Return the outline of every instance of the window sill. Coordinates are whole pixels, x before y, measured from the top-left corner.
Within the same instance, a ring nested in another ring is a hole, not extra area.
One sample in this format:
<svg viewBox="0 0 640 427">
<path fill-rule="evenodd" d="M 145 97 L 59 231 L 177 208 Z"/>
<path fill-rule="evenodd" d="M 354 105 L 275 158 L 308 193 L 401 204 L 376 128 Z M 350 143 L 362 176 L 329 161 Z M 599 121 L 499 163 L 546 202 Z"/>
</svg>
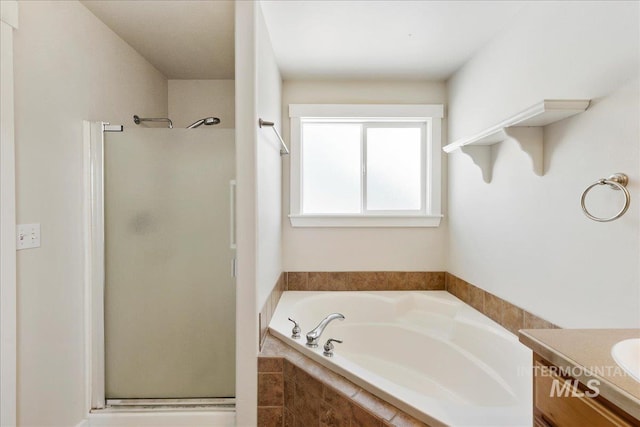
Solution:
<svg viewBox="0 0 640 427">
<path fill-rule="evenodd" d="M 382 215 L 376 216 L 370 215 L 366 216 L 358 215 L 289 215 L 290 222 L 292 227 L 352 227 L 356 228 L 361 227 L 439 227 L 443 215 L 428 215 L 398 216 Z"/>
</svg>

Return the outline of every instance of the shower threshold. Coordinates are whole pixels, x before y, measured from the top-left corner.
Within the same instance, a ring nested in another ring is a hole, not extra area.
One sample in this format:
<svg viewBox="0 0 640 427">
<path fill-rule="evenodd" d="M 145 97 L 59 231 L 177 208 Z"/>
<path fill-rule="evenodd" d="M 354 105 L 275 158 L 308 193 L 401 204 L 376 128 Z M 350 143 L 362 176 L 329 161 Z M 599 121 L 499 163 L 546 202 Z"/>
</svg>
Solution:
<svg viewBox="0 0 640 427">
<path fill-rule="evenodd" d="M 159 411 L 235 411 L 235 398 L 196 398 L 190 399 L 186 398 L 162 398 L 160 399 L 107 399 L 105 407 L 101 412 L 136 412 Z"/>
</svg>

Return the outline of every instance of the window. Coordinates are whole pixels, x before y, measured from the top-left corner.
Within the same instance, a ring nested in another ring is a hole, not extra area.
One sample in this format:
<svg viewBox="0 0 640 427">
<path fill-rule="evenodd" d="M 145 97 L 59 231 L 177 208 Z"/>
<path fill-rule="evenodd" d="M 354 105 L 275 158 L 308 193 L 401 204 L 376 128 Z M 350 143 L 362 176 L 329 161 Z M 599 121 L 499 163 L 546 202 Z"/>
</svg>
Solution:
<svg viewBox="0 0 640 427">
<path fill-rule="evenodd" d="M 410 226 L 415 227 L 438 226 L 440 221 L 440 132 L 443 109 L 442 105 L 305 105 L 290 105 L 291 129 L 291 208 L 290 219 L 293 226 L 334 227 L 357 226 Z"/>
</svg>

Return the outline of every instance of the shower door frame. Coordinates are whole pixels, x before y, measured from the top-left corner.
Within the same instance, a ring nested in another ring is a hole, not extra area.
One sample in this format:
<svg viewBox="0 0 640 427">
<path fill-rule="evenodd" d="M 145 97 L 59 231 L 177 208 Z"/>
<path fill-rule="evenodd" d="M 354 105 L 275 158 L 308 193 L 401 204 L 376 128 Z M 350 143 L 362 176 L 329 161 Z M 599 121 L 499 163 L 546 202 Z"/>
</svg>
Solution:
<svg viewBox="0 0 640 427">
<path fill-rule="evenodd" d="M 83 121 L 83 192 L 84 196 L 83 211 L 84 244 L 85 318 L 85 375 L 86 405 L 87 413 L 97 409 L 102 409 L 106 408 L 105 391 L 105 350 L 104 327 L 104 211 L 103 161 L 104 157 L 104 137 L 105 127 L 109 123 Z"/>
<path fill-rule="evenodd" d="M 92 413 L 100 412 L 100 418 L 113 417 L 133 426 L 138 424 L 137 418 L 142 414 L 128 414 L 120 412 L 113 412 L 107 405 L 105 384 L 105 335 L 104 302 L 105 273 L 104 194 L 104 132 L 120 132 L 124 129 L 121 125 L 113 126 L 106 122 L 97 122 L 83 121 L 83 217 L 84 263 L 85 384 L 85 412 L 91 417 Z M 220 399 L 222 406 L 213 410 L 187 410 L 179 419 L 174 416 L 167 418 L 167 414 L 148 412 L 141 416 L 154 417 L 153 422 L 160 426 L 165 424 L 169 426 L 183 418 L 184 422 L 209 423 L 216 425 L 235 425 L 235 409 L 225 408 L 224 403 L 230 399 Z M 175 402 L 187 399 L 167 399 Z M 126 399 L 123 406 L 129 406 Z M 168 408 L 164 404 L 163 411 Z M 194 399 L 201 401 L 208 399 Z"/>
</svg>

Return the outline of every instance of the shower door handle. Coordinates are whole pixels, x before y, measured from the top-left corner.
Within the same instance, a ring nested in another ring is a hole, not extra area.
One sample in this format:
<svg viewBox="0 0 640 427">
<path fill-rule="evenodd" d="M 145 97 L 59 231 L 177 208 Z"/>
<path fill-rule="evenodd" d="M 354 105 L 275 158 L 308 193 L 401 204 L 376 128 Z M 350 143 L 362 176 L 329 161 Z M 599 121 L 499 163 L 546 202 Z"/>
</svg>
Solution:
<svg viewBox="0 0 640 427">
<path fill-rule="evenodd" d="M 230 249 L 236 249 L 236 180 L 230 180 Z"/>
</svg>

